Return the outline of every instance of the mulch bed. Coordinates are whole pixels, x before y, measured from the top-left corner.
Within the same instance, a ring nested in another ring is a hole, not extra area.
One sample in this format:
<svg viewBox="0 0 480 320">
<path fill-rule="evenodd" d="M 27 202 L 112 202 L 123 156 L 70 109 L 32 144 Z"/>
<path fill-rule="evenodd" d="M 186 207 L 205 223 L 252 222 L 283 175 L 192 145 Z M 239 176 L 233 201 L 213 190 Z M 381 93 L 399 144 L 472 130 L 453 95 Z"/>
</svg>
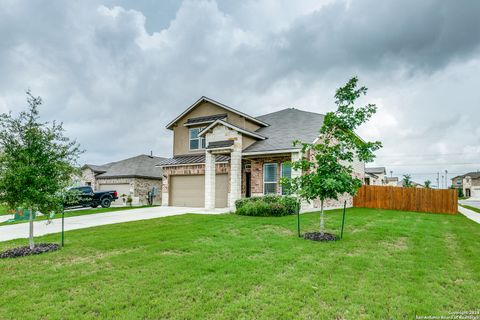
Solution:
<svg viewBox="0 0 480 320">
<path fill-rule="evenodd" d="M 305 233 L 303 236 L 303 238 L 307 240 L 320 241 L 334 241 L 338 240 L 338 237 L 334 235 L 329 233 L 325 233 L 321 234 L 320 232 L 308 232 L 310 233 Z"/>
<path fill-rule="evenodd" d="M 13 258 L 31 255 L 41 254 L 46 252 L 55 251 L 60 249 L 60 246 L 58 244 L 48 243 L 39 243 L 41 244 L 36 244 L 33 250 L 30 249 L 29 246 L 18 247 L 16 248 L 10 249 L 0 253 L 0 259 L 5 258 Z"/>
</svg>

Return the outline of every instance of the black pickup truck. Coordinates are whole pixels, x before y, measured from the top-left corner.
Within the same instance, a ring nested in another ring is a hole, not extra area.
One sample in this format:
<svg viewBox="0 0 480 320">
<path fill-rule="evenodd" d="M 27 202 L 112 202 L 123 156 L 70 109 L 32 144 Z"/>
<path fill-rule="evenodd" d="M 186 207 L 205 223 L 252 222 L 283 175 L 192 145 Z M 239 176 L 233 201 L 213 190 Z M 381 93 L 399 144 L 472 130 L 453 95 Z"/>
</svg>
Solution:
<svg viewBox="0 0 480 320">
<path fill-rule="evenodd" d="M 76 197 L 77 201 L 73 201 L 63 206 L 67 207 L 84 206 L 84 207 L 89 206 L 95 208 L 100 205 L 104 208 L 110 207 L 112 201 L 118 199 L 118 195 L 117 191 L 104 191 L 94 192 L 90 186 L 84 186 L 80 187 L 75 187 L 68 190 L 73 191 L 78 193 L 78 197 Z"/>
</svg>

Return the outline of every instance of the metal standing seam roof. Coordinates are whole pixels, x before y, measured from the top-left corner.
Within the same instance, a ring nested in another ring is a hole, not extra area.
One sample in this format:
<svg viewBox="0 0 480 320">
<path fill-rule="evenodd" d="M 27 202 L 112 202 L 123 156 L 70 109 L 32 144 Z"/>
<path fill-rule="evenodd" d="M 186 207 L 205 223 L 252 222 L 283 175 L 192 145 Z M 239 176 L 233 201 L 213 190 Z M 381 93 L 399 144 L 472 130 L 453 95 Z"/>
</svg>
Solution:
<svg viewBox="0 0 480 320">
<path fill-rule="evenodd" d="M 107 167 L 105 172 L 101 173 L 96 176 L 97 179 L 115 178 L 138 177 L 147 178 L 162 179 L 162 170 L 154 165 L 165 158 L 146 155 L 137 156 L 115 162 L 102 166 L 96 166 L 104 168 Z M 92 168 L 91 164 L 89 167 Z"/>
<path fill-rule="evenodd" d="M 207 116 L 198 117 L 194 118 L 189 118 L 185 124 L 191 124 L 208 122 L 212 122 L 218 119 L 222 119 L 227 118 L 227 114 L 225 113 L 223 114 L 219 114 Z"/>
<path fill-rule="evenodd" d="M 219 141 L 209 142 L 207 149 L 221 148 L 225 147 L 229 147 L 233 145 L 234 143 L 234 141 L 232 140 L 221 140 L 223 141 Z"/>
<path fill-rule="evenodd" d="M 156 163 L 156 166 L 160 167 L 163 166 L 167 166 L 187 164 L 204 164 L 205 162 L 205 154 L 202 154 L 198 155 L 184 155 L 176 156 L 172 158 L 164 159 Z M 226 162 L 230 160 L 230 157 L 226 155 L 217 155 L 216 158 L 216 162 Z"/>
</svg>

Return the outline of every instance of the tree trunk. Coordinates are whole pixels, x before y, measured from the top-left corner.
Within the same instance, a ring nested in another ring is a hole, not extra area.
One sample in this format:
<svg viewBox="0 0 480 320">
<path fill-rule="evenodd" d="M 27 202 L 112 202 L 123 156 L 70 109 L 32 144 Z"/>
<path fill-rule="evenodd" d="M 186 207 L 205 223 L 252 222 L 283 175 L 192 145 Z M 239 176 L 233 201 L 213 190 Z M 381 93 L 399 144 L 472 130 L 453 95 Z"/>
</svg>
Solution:
<svg viewBox="0 0 480 320">
<path fill-rule="evenodd" d="M 325 201 L 321 200 L 321 204 L 320 221 L 320 234 L 323 235 L 324 233 L 324 210 L 323 208 L 324 202 Z"/>
<path fill-rule="evenodd" d="M 30 207 L 29 224 L 29 246 L 32 251 L 34 248 L 34 240 L 33 233 L 34 235 L 33 228 L 34 228 L 33 223 L 33 211 Z"/>
</svg>

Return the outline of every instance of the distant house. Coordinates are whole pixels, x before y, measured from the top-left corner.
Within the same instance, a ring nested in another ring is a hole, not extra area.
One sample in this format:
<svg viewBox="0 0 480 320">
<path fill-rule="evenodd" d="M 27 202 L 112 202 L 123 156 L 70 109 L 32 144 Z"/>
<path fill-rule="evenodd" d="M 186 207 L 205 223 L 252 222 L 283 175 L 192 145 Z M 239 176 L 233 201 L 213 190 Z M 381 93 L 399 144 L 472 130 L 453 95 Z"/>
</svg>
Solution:
<svg viewBox="0 0 480 320">
<path fill-rule="evenodd" d="M 386 185 L 389 186 L 396 186 L 394 187 L 398 186 L 399 178 L 397 177 L 387 177 L 385 178 L 386 180 Z"/>
<path fill-rule="evenodd" d="M 147 204 L 147 193 L 152 190 L 153 187 L 157 187 L 158 193 L 153 202 L 161 205 L 162 169 L 155 166 L 159 161 L 164 160 L 164 158 L 146 155 L 141 155 L 101 165 L 97 165 L 87 164 L 82 167 L 82 175 L 80 184 L 91 186 L 95 191 L 100 190 L 116 190 L 120 198 L 113 204 L 122 204 L 121 194 L 131 195 L 133 199 L 133 204 Z"/>
<path fill-rule="evenodd" d="M 413 181 L 411 181 L 412 185 L 417 188 L 424 188 L 424 185 L 418 183 Z M 404 187 L 404 179 L 401 180 L 397 182 L 397 187 Z"/>
<path fill-rule="evenodd" d="M 368 185 L 385 185 L 387 184 L 386 169 L 385 167 L 373 167 L 367 168 L 366 166 L 365 171 L 365 184 Z"/>
<path fill-rule="evenodd" d="M 457 176 L 451 179 L 453 188 L 462 189 L 463 193 L 466 197 L 476 198 L 480 198 L 480 171 L 475 172 L 470 172 L 463 175 Z"/>
</svg>

